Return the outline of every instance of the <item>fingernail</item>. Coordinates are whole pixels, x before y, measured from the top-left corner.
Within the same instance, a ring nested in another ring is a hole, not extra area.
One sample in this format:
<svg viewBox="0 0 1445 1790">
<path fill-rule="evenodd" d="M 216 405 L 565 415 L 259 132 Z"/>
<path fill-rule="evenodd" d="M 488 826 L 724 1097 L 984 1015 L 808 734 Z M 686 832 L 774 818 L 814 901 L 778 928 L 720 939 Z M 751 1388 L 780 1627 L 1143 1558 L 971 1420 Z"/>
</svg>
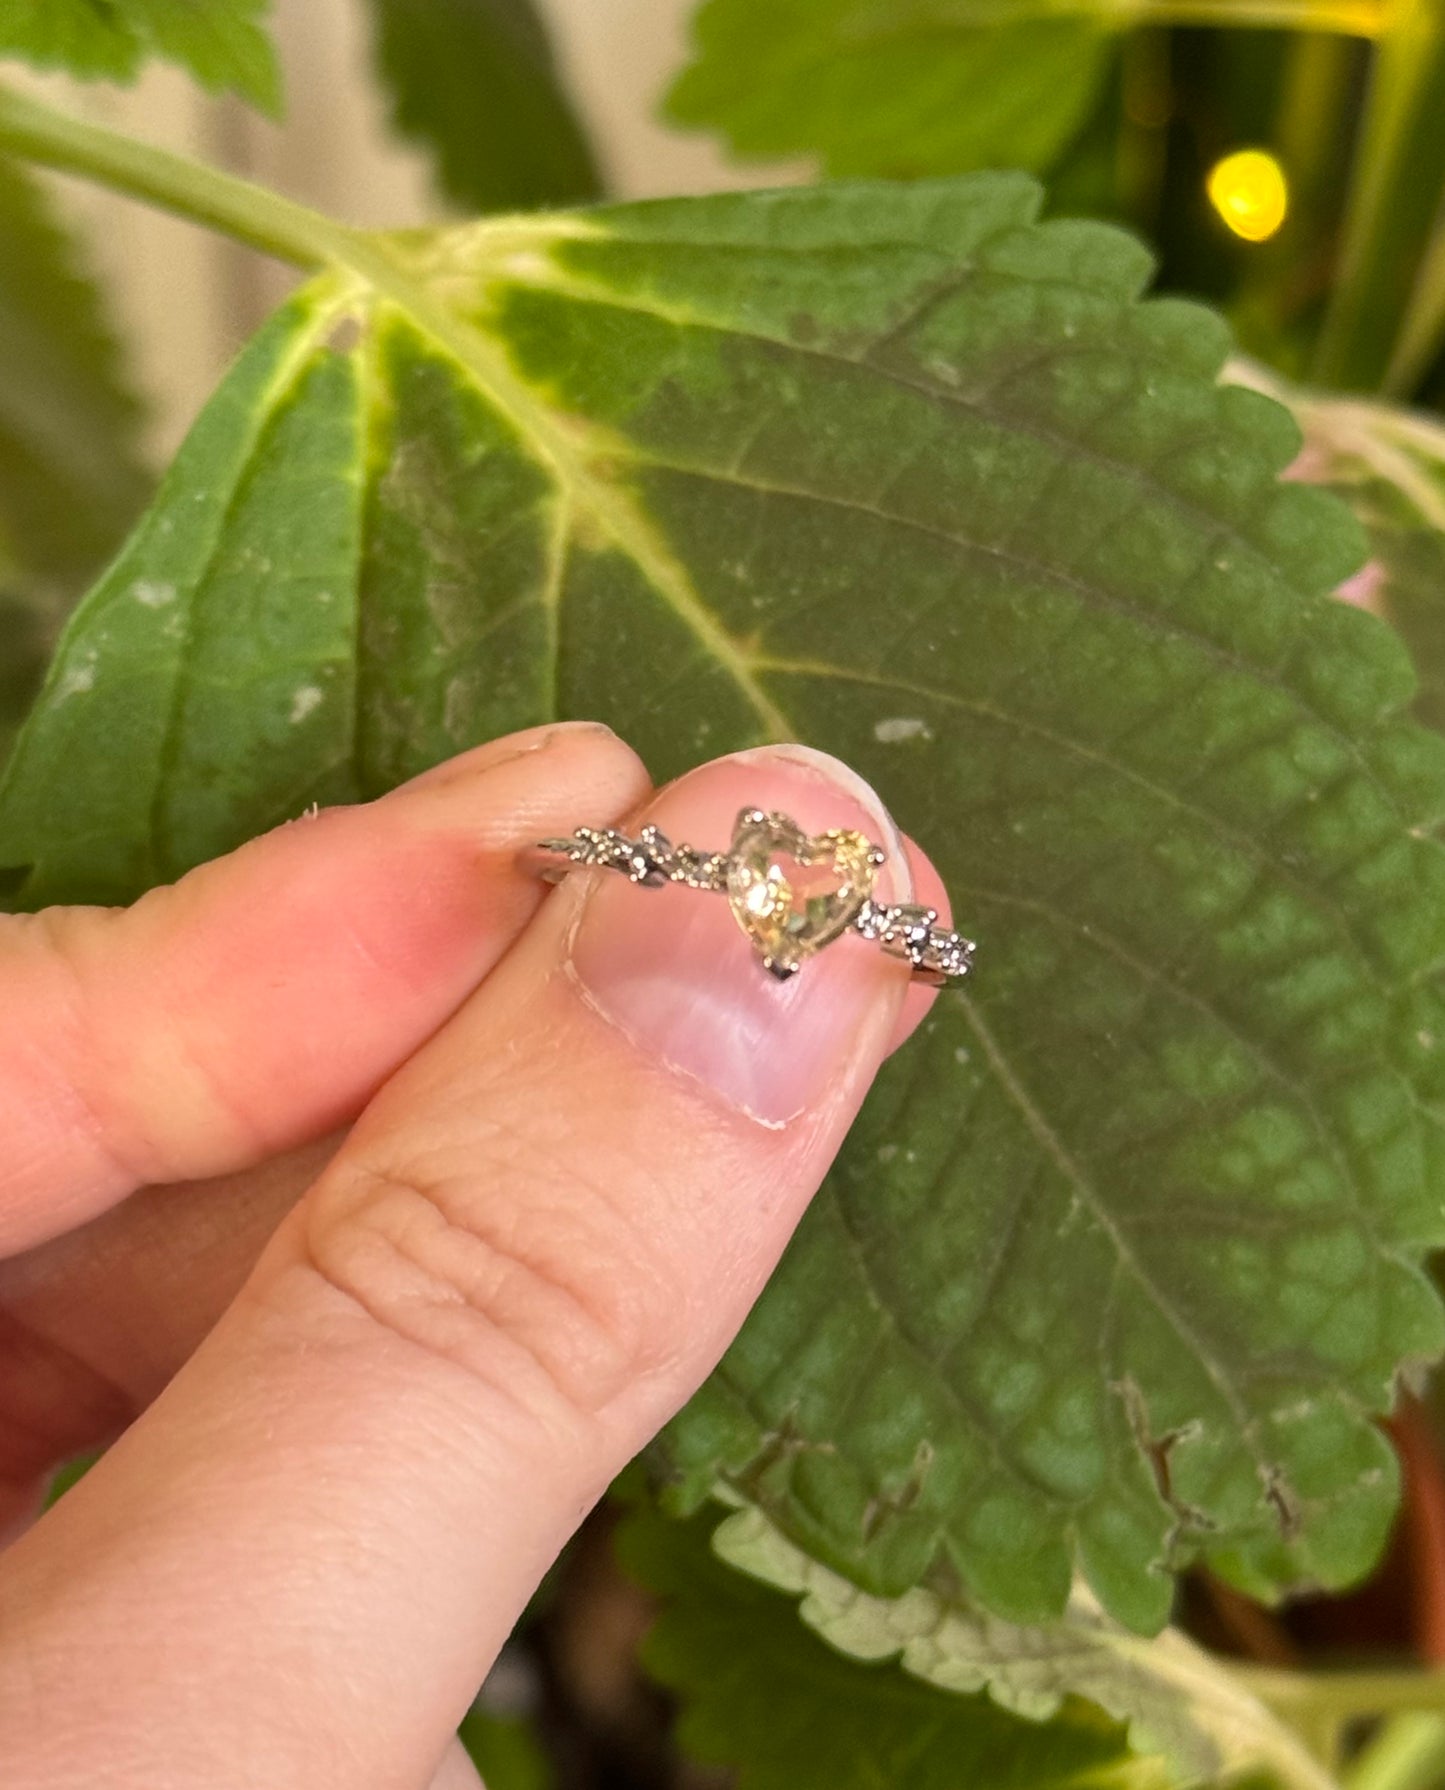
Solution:
<svg viewBox="0 0 1445 1790">
<path fill-rule="evenodd" d="M 671 885 L 650 891 L 609 872 L 595 871 L 571 937 L 570 968 L 588 1002 L 641 1048 L 711 1089 L 729 1105 L 768 1125 L 782 1125 L 827 1101 L 881 1059 L 908 978 L 904 967 L 855 934 L 846 933 L 821 949 L 785 982 L 771 976 L 722 895 Z M 901 836 L 875 790 L 842 762 L 810 748 L 787 745 L 748 750 L 699 768 L 662 792 L 644 815 L 674 842 L 714 851 L 728 846 L 738 809 L 751 806 L 787 813 L 809 834 L 840 827 L 859 830 L 888 853 L 874 888 L 879 900 L 907 901 L 912 888 Z"/>
<path fill-rule="evenodd" d="M 471 748 L 428 769 L 390 792 L 394 796 L 459 780 L 547 749 L 561 738 L 591 733 L 612 739 L 617 737 L 604 723 L 588 720 L 550 722 Z"/>
</svg>

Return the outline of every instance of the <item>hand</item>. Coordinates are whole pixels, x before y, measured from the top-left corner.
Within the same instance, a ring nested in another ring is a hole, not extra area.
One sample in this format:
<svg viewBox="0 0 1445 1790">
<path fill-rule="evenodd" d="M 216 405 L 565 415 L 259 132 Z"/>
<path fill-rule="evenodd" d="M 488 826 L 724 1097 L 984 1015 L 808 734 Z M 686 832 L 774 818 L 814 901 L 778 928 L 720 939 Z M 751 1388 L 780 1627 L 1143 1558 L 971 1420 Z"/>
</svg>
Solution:
<svg viewBox="0 0 1445 1790">
<path fill-rule="evenodd" d="M 783 985 L 762 974 L 721 899 L 677 887 L 645 892 L 604 873 L 569 876 L 553 894 L 515 862 L 518 848 L 540 836 L 647 814 L 676 838 L 724 843 L 740 805 L 783 808 L 807 826 L 855 825 L 890 849 L 884 897 L 944 903 L 937 879 L 860 782 L 835 761 L 783 747 L 713 762 L 652 798 L 641 762 L 607 730 L 582 724 L 535 730 L 468 753 L 377 802 L 296 821 L 123 910 L 66 910 L 0 921 L 0 1524 L 24 1531 L 0 1559 L 0 1758 L 7 1790 L 260 1786 L 273 1790 L 476 1784 L 450 1735 L 533 1589 L 608 1481 L 697 1387 L 736 1331 L 843 1138 L 877 1065 L 926 1010 L 901 964 L 846 938 Z M 97 1467 L 44 1518 L 27 1526 L 55 1461 L 124 1430 Z"/>
</svg>

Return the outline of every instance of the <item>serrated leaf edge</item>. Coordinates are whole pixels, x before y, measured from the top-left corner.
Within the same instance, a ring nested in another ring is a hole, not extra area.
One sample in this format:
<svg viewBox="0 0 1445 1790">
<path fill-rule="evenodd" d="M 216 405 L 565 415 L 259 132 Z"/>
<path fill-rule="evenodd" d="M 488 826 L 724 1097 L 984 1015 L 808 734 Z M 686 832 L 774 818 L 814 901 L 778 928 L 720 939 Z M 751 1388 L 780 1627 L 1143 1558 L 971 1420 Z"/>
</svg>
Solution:
<svg viewBox="0 0 1445 1790">
<path fill-rule="evenodd" d="M 754 1506 L 727 1515 L 712 1534 L 713 1552 L 732 1568 L 799 1598 L 800 1618 L 831 1647 L 860 1661 L 896 1659 L 904 1671 L 946 1692 L 987 1692 L 1000 1707 L 1026 1719 L 1045 1723 L 1071 1695 L 1083 1697 L 1126 1725 L 1135 1752 L 1164 1756 L 1186 1786 L 1266 1763 L 1290 1790 L 1335 1790 L 1335 1781 L 1292 1734 L 1221 1665 L 1174 1627 L 1147 1641 L 1112 1621 L 1082 1584 L 1077 1584 L 1064 1617 L 1054 1624 L 1025 1626 L 1009 1623 L 919 1586 L 892 1600 L 869 1595 L 797 1548 Z M 1130 1674 L 1147 1676 L 1162 1697 L 1177 1696 L 1181 1721 L 1170 1725 L 1130 1686 Z M 1086 1670 L 1087 1662 L 1114 1658 L 1121 1671 L 1116 1691 Z"/>
</svg>

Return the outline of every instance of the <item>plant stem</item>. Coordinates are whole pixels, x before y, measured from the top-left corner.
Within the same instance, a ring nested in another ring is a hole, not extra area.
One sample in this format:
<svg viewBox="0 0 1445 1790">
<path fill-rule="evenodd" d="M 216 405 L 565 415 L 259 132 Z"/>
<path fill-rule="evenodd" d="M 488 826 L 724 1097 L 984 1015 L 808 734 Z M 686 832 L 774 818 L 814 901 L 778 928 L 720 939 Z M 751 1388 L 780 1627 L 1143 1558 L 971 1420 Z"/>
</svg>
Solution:
<svg viewBox="0 0 1445 1790">
<path fill-rule="evenodd" d="M 357 233 L 339 223 L 268 190 L 214 168 L 121 135 L 0 86 L 0 148 L 59 171 L 76 174 L 206 226 L 299 268 L 312 270 L 349 260 Z"/>
<path fill-rule="evenodd" d="M 1385 377 L 1384 386 L 1388 393 L 1410 393 L 1429 371 L 1430 365 L 1445 340 L 1445 223 L 1436 228 L 1434 241 L 1426 256 Z"/>
<path fill-rule="evenodd" d="M 1368 38 L 1380 36 L 1385 28 L 1386 8 L 1375 0 L 1115 0 L 1101 7 L 1096 0 L 1084 0 L 1079 4 L 1058 8 L 1087 17 L 1126 26 L 1145 24 L 1227 28 L 1247 27 L 1279 30 L 1330 33 Z"/>
<path fill-rule="evenodd" d="M 1399 1715 L 1385 1725 L 1354 1762 L 1344 1780 L 1347 1790 L 1433 1790 L 1445 1773 L 1445 1718 L 1416 1712 Z"/>
<path fill-rule="evenodd" d="M 1026 23 L 1041 19 L 1080 18 L 1108 31 L 1125 31 L 1141 25 L 1186 25 L 1219 28 L 1247 27 L 1341 34 L 1373 39 L 1386 33 L 1397 0 L 950 0 L 941 0 L 929 13 L 938 22 L 970 29 L 982 26 Z"/>
<path fill-rule="evenodd" d="M 1377 49 L 1347 212 L 1339 277 L 1317 347 L 1313 375 L 1321 383 L 1355 389 L 1371 389 L 1381 384 L 1392 361 L 1445 189 L 1445 111 L 1439 96 L 1445 88 L 1445 0 L 1402 0 L 1399 12 Z"/>
<path fill-rule="evenodd" d="M 1307 33 L 1295 35 L 1285 47 L 1280 100 L 1269 144 L 1281 161 L 1289 183 L 1289 211 L 1283 230 L 1249 257 L 1231 313 L 1242 347 L 1298 378 L 1306 351 L 1301 322 L 1317 318 L 1330 282 L 1331 245 L 1338 228 L 1338 195 L 1343 189 L 1348 157 L 1347 134 L 1339 129 L 1364 46 L 1341 36 Z"/>
<path fill-rule="evenodd" d="M 1171 40 L 1165 30 L 1145 29 L 1129 34 L 1121 43 L 1120 70 L 1122 93 L 1114 162 L 1116 190 L 1124 212 L 1142 228 L 1157 217 L 1163 184 L 1172 96 Z"/>
<path fill-rule="evenodd" d="M 1274 141 L 1289 175 L 1295 204 L 1302 205 L 1313 219 L 1317 217 L 1328 190 L 1336 189 L 1348 151 L 1340 122 L 1347 113 L 1360 47 L 1332 36 L 1305 34 L 1290 41 Z"/>
<path fill-rule="evenodd" d="M 1430 1670 L 1305 1672 L 1235 1665 L 1232 1674 L 1252 1695 L 1288 1719 L 1300 1712 L 1318 1707 L 1338 1719 L 1374 1716 L 1403 1711 L 1417 1711 L 1445 1715 L 1445 1671 Z"/>
</svg>

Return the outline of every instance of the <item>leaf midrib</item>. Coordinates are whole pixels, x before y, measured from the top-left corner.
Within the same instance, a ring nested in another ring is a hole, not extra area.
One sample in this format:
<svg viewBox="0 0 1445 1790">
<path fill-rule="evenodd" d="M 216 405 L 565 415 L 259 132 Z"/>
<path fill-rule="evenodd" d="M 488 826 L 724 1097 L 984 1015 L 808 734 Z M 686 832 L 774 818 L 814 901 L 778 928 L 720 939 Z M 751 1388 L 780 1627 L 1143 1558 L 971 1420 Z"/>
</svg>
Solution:
<svg viewBox="0 0 1445 1790">
<path fill-rule="evenodd" d="M 456 316 L 418 284 L 379 238 L 357 238 L 346 254 L 346 264 L 354 275 L 397 306 L 446 353 L 547 462 L 558 487 L 573 508 L 584 510 L 630 559 L 700 641 L 726 669 L 754 709 L 766 734 L 777 741 L 793 737 L 793 725 L 752 675 L 745 653 L 705 606 L 671 548 L 628 493 L 597 478 L 545 405 L 483 333 Z M 560 601 L 560 574 L 548 580 Z M 625 453 L 625 442 L 607 444 L 616 453 Z M 589 433 L 599 441 L 603 431 L 592 426 Z"/>
<path fill-rule="evenodd" d="M 523 280 L 510 270 L 504 277 L 508 283 L 528 285 L 566 297 L 717 334 L 736 337 L 872 375 L 945 407 L 959 409 L 999 428 L 1025 436 L 1055 450 L 1062 459 L 1077 458 L 1119 474 L 1138 484 L 1144 494 L 1213 529 L 1217 540 L 1232 545 L 1297 589 L 1265 551 L 1239 528 L 1161 482 L 1150 469 L 1105 453 L 1092 444 L 1059 434 L 1024 419 L 1003 419 L 986 405 L 946 389 L 929 386 L 876 362 L 876 340 L 858 357 L 727 324 L 682 307 L 636 303 L 592 282 L 550 265 L 547 280 Z M 740 472 L 672 461 L 623 441 L 616 450 L 634 464 L 651 465 L 680 474 L 875 515 L 892 524 L 1000 558 L 1074 591 L 1095 607 L 1106 605 L 1159 635 L 1186 640 L 1233 669 L 1282 691 L 1344 749 L 1378 796 L 1402 822 L 1411 822 L 1355 737 L 1274 669 L 1244 658 L 1211 638 L 1019 553 L 1017 549 L 975 541 L 880 507 L 774 481 L 745 478 Z M 929 291 L 928 307 L 962 287 L 975 270 L 971 265 L 955 279 Z M 891 326 L 885 341 L 910 323 Z M 1047 352 L 1056 357 L 1067 351 L 1056 346 Z M 1048 282 L 1080 290 L 1069 281 Z"/>
<path fill-rule="evenodd" d="M 880 342 L 871 340 L 859 357 L 718 320 L 685 307 L 638 302 L 569 272 L 550 271 L 546 279 L 525 278 L 512 271 L 499 272 L 498 281 L 550 292 L 558 296 L 756 344 L 872 376 L 947 409 L 954 409 L 1054 450 L 1063 459 L 1079 459 L 1137 483 L 1144 495 L 1215 531 L 1215 538 L 1236 548 L 1297 589 L 1271 557 L 1237 526 L 1160 481 L 1150 468 L 1110 455 L 1089 442 L 1055 432 L 1025 418 L 1002 418 L 987 405 L 964 394 L 911 379 L 874 359 Z M 874 505 L 696 464 L 675 462 L 622 441 L 617 449 L 631 462 L 778 495 L 790 495 L 867 514 L 1001 558 L 1072 589 L 1095 604 L 1106 603 L 1158 634 L 1188 640 L 1233 668 L 1283 690 L 1354 758 L 1379 795 L 1399 813 L 1398 803 L 1364 755 L 1358 741 L 1274 671 L 1169 618 L 1153 614 L 1054 568 L 1028 559 L 1015 550 L 974 541 Z M 951 282 L 943 282 L 928 293 L 928 306 L 961 290 L 978 270 L 972 263 Z M 1072 280 L 1029 281 L 1025 285 L 1052 284 L 1074 291 L 1086 290 Z M 917 320 L 912 314 L 889 327 L 886 341 Z M 1055 344 L 1037 358 L 1060 358 L 1071 348 Z M 1076 343 L 1071 352 L 1084 353 L 1087 343 Z M 916 252 L 918 245 L 902 243 L 894 246 Z M 1011 277 L 990 269 L 991 278 Z M 1300 590 L 1301 599 L 1317 594 Z"/>
</svg>

